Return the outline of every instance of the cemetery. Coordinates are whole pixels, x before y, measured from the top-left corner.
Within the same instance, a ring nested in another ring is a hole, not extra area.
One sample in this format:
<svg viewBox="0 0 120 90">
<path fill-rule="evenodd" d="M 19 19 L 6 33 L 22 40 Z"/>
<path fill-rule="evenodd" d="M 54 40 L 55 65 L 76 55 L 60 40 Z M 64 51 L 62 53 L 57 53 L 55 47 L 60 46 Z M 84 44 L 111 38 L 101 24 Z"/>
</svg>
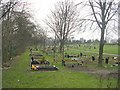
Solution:
<svg viewBox="0 0 120 90">
<path fill-rule="evenodd" d="M 56 85 L 56 87 L 86 87 L 86 85 L 86 84 L 91 83 L 87 87 L 99 87 L 99 85 L 102 85 L 102 87 L 108 87 L 106 86 L 110 84 L 107 82 L 111 82 L 113 84 L 109 87 L 115 87 L 117 83 L 118 71 L 117 73 L 118 65 L 118 59 L 117 52 L 115 56 L 113 55 L 115 54 L 111 55 L 112 54 L 111 52 L 106 55 L 106 54 L 104 55 L 103 60 L 103 68 L 99 68 L 97 67 L 98 59 L 98 54 L 96 53 L 94 53 L 82 51 L 82 48 L 85 48 L 83 47 L 79 47 L 79 51 L 78 52 L 78 48 L 74 47 L 73 47 L 67 51 L 67 50 L 64 52 L 68 54 L 68 55 L 65 55 L 64 58 L 66 60 L 62 61 L 62 58 L 59 57 L 59 53 L 56 58 L 57 60 L 57 62 L 54 61 L 54 57 L 52 56 L 55 54 L 47 55 L 44 50 L 44 54 L 41 49 L 37 51 L 33 50 L 31 55 L 29 49 L 23 54 L 19 57 L 16 59 L 23 59 L 18 61 L 14 60 L 13 61 L 13 66 L 9 66 L 12 68 L 3 70 L 3 73 L 9 73 L 9 76 L 10 77 L 12 78 L 13 76 L 17 78 L 12 80 L 16 80 L 12 83 L 14 83 L 14 85 L 11 85 L 9 82 L 8 88 L 10 84 L 12 87 L 26 87 L 25 85 L 31 85 L 31 87 L 35 87 L 34 86 L 27 82 L 28 77 L 29 79 L 30 80 L 34 79 L 33 80 L 32 82 L 36 83 L 35 82 L 34 80 L 38 77 L 39 77 L 38 80 L 41 81 L 40 83 L 39 81 L 39 85 L 36 84 L 37 87 L 45 87 L 46 85 L 49 87 L 54 87 L 53 85 L 55 85 Z M 58 80 L 62 82 L 62 78 L 64 81 L 64 83 L 71 82 L 71 80 L 75 80 L 77 82 L 72 82 L 75 84 L 67 84 L 62 85 L 62 83 L 58 82 L 60 83 L 55 84 L 54 80 Z M 89 82 L 83 83 L 83 80 L 77 81 L 80 79 L 85 77 L 87 81 L 87 77 Z M 42 82 L 47 83 L 49 82 L 50 84 L 51 82 L 54 84 L 52 85 L 47 84 L 42 84 Z M 11 80 L 5 75 L 4 74 L 3 78 L 8 78 L 5 80 Z M 2 83 L 5 85 L 7 85 L 7 81 Z M 102 82 L 99 82 L 100 78 L 101 77 Z M 97 82 L 96 83 L 94 86 L 93 82 Z M 14 73 L 18 74 L 17 75 L 17 76 L 14 75 Z M 72 57 L 68 57 L 69 54 L 71 56 Z M 80 82 L 82 85 L 83 86 L 79 85 Z M 24 77 L 23 79 L 19 77 Z M 16 66 L 14 63 L 17 63 Z M 30 78 L 31 76 L 34 78 Z M 19 78 L 19 82 L 17 81 Z M 24 73 L 24 74 L 22 73 L 23 71 Z M 47 78 L 48 76 L 49 78 L 49 79 Z M 109 79 L 109 80 L 107 79 L 108 77 Z M 23 84 L 21 83 L 24 83 L 24 86 Z M 32 61 L 33 58 L 33 63 Z M 39 78 L 42 77 L 44 78 Z M 81 54 L 82 52 L 82 56 Z M 15 70 L 15 72 L 13 71 Z M 10 73 L 8 72 L 12 72 Z M 25 77 L 24 75 L 25 73 Z M 88 49 L 89 51 L 89 48 Z M 75 78 L 72 78 L 73 77 Z M 71 78 L 73 79 L 70 79 Z M 19 83 L 16 83 L 17 82 Z M 42 85 L 44 86 L 41 86 Z"/>
<path fill-rule="evenodd" d="M 9 89 L 46 89 L 50 88 L 55 89 L 66 89 L 64 88 L 73 89 L 94 89 L 98 90 L 102 89 L 113 90 L 120 90 L 120 53 L 119 55 L 120 42 L 119 32 L 120 2 L 117 0 L 89 0 L 85 1 L 75 0 L 1 0 L 0 6 L 2 13 L 0 17 L 2 29 L 0 35 L 1 36 L 0 41 L 1 46 L 0 49 L 1 62 L 0 63 L 0 89 L 4 90 Z"/>
</svg>

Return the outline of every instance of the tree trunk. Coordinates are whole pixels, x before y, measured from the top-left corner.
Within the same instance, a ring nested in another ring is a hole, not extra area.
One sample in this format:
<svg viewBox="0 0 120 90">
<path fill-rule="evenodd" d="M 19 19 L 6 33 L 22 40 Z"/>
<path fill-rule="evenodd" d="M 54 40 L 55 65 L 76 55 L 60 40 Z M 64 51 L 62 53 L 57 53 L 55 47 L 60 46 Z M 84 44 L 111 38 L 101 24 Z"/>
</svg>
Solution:
<svg viewBox="0 0 120 90">
<path fill-rule="evenodd" d="M 64 60 L 64 41 L 63 39 L 62 51 L 62 60 Z"/>
<path fill-rule="evenodd" d="M 62 58 L 63 61 L 64 59 L 64 40 L 61 40 L 60 43 L 60 51 Z"/>
<path fill-rule="evenodd" d="M 59 52 L 62 53 L 63 43 L 63 41 L 61 39 L 60 42 Z"/>
<path fill-rule="evenodd" d="M 102 67 L 103 55 L 104 41 L 104 35 L 106 27 L 105 16 L 105 6 L 103 5 L 102 9 L 101 7 L 102 13 L 101 11 L 102 17 L 101 15 L 102 19 L 102 23 L 101 26 L 102 24 L 101 31 L 101 37 L 100 41 L 99 52 L 98 65 L 100 67 Z"/>
<path fill-rule="evenodd" d="M 104 46 L 102 41 L 100 41 L 99 52 L 98 65 L 98 66 L 102 67 L 102 63 L 103 53 L 103 48 Z M 101 35 L 101 39 L 104 39 L 102 37 Z"/>
<path fill-rule="evenodd" d="M 103 55 L 104 42 L 104 38 L 105 26 L 103 24 L 103 28 L 101 30 L 101 37 L 100 42 L 99 46 L 100 44 L 99 48 L 99 52 L 98 65 L 100 67 L 102 67 Z"/>
<path fill-rule="evenodd" d="M 46 46 L 46 38 L 45 36 L 43 43 L 43 49 L 45 52 Z"/>
<path fill-rule="evenodd" d="M 53 53 L 54 62 L 56 62 L 56 34 L 55 36 L 54 44 L 53 48 L 54 47 L 53 51 L 54 55 Z"/>
</svg>

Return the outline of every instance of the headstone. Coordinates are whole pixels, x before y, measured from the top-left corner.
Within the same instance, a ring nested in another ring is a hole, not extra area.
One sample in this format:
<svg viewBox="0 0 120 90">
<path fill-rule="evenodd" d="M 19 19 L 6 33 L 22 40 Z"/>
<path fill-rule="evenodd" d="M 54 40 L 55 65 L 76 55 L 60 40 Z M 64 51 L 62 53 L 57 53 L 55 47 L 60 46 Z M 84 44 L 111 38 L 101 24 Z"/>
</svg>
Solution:
<svg viewBox="0 0 120 90">
<path fill-rule="evenodd" d="M 80 53 L 81 58 L 82 57 L 82 53 Z"/>
<path fill-rule="evenodd" d="M 92 61 L 95 61 L 95 57 L 93 55 L 92 57 Z"/>
<path fill-rule="evenodd" d="M 105 63 L 108 64 L 109 62 L 109 57 L 108 57 L 105 59 Z"/>
</svg>

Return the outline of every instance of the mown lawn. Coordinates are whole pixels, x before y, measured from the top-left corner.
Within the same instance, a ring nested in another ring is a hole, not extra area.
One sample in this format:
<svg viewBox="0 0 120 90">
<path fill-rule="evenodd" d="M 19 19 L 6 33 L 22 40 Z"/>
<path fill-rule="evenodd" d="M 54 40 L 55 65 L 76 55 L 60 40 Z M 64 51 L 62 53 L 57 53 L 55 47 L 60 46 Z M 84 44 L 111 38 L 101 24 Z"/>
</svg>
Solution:
<svg viewBox="0 0 120 90">
<path fill-rule="evenodd" d="M 104 53 L 115 54 L 119 54 L 118 51 L 118 49 L 120 46 L 116 45 L 105 45 L 104 48 Z"/>
<path fill-rule="evenodd" d="M 101 80 L 97 77 L 96 76 L 85 73 L 78 71 L 74 71 L 70 70 L 67 68 L 62 66 L 61 63 L 62 62 L 54 63 L 52 57 L 53 56 L 49 56 L 45 55 L 45 58 L 49 60 L 52 64 L 57 66 L 60 69 L 57 71 L 31 71 L 30 68 L 30 62 L 29 51 L 27 51 L 15 59 L 14 62 L 11 67 L 10 69 L 3 70 L 3 84 L 2 82 L 3 88 L 107 88 L 107 84 L 108 86 L 110 81 L 111 83 L 111 87 L 116 87 L 117 81 L 117 79 L 112 79 L 112 78 L 108 80 L 107 78 Z"/>
<path fill-rule="evenodd" d="M 98 53 L 99 49 L 99 46 L 97 45 L 92 46 L 91 45 L 91 49 L 89 45 L 87 46 L 81 45 L 79 48 L 76 44 L 75 46 L 77 47 L 69 47 L 68 51 L 66 48 L 66 53 L 77 54 L 81 53 L 79 52 L 88 53 L 86 52 L 93 53 Z M 104 45 L 104 48 L 103 53 L 114 54 L 119 54 L 118 51 L 118 49 L 120 46 L 116 45 Z M 95 49 L 94 50 L 94 46 L 97 48 Z"/>
</svg>

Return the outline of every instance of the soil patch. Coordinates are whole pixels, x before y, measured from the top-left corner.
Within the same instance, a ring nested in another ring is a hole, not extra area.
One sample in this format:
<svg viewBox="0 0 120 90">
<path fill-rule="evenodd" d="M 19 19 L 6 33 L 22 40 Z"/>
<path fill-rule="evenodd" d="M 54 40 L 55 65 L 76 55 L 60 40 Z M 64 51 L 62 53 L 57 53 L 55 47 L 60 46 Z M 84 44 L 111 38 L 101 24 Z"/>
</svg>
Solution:
<svg viewBox="0 0 120 90">
<path fill-rule="evenodd" d="M 118 71 L 116 70 L 110 70 L 102 69 L 92 68 L 85 66 L 78 66 L 74 67 L 68 67 L 70 70 L 75 71 L 79 71 L 83 72 L 94 75 L 98 76 L 102 78 L 110 77 L 117 78 L 118 78 Z"/>
<path fill-rule="evenodd" d="M 9 69 L 13 66 L 12 65 L 17 61 L 15 60 L 20 60 L 18 58 L 20 57 L 18 56 L 15 57 L 10 60 L 6 62 L 3 62 L 2 67 L 3 70 L 6 69 L 4 70 Z"/>
</svg>

